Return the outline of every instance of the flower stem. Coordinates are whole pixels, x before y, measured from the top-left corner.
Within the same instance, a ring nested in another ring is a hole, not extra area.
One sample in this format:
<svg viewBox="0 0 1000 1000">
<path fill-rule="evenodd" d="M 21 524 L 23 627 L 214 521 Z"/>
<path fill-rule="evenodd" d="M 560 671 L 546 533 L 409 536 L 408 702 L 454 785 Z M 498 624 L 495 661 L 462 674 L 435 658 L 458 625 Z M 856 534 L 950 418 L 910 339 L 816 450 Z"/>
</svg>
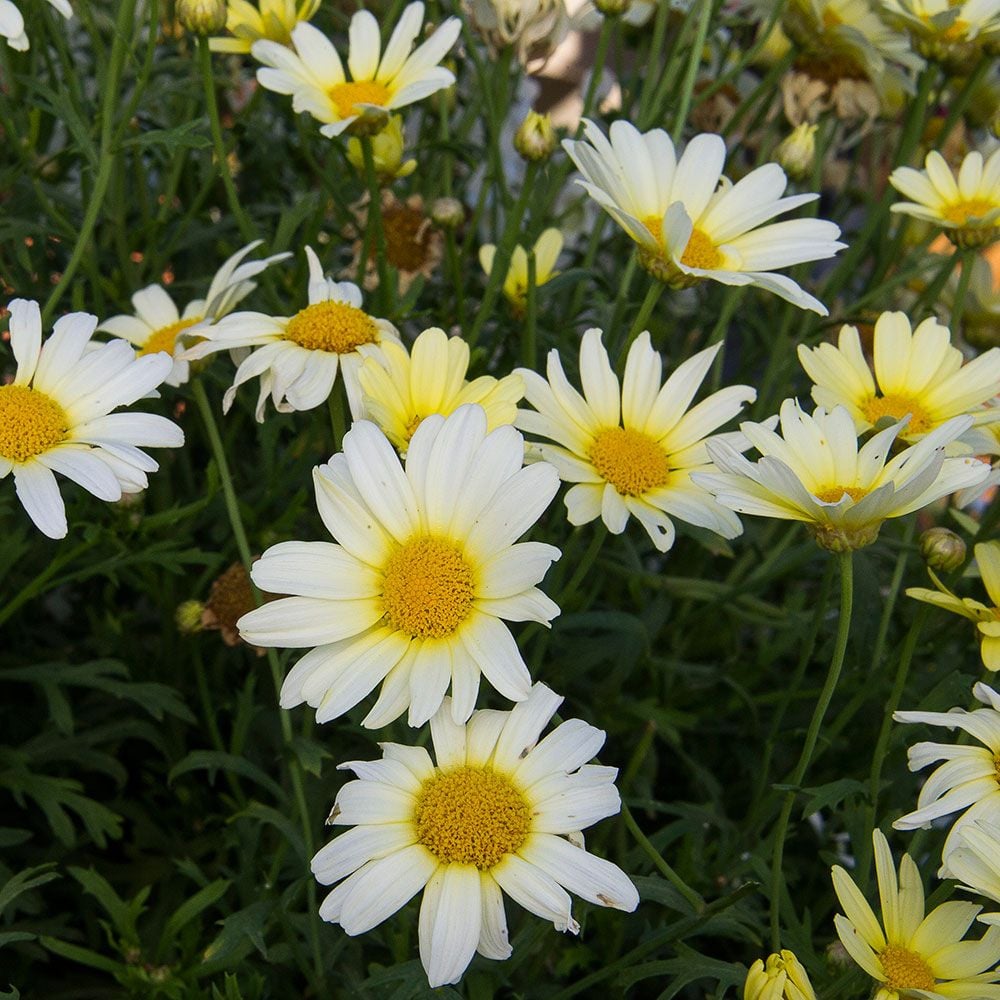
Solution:
<svg viewBox="0 0 1000 1000">
<path fill-rule="evenodd" d="M 770 923 L 772 948 L 776 951 L 780 948 L 780 912 L 783 875 L 783 853 L 788 826 L 797 791 L 802 785 L 814 752 L 822 724 L 838 683 L 844 662 L 850 629 L 853 599 L 853 556 L 851 550 L 839 554 L 841 590 L 840 612 L 833 652 L 826 679 L 813 713 L 799 760 L 788 783 L 795 787 L 786 793 L 781 813 L 775 828 L 772 857 L 770 897 Z"/>
<path fill-rule="evenodd" d="M 362 134 L 360 141 L 363 156 L 366 184 L 369 196 L 367 223 L 369 237 L 365 240 L 369 246 L 374 245 L 379 281 L 379 299 L 383 312 L 391 312 L 394 298 L 394 292 L 391 286 L 386 249 L 386 241 L 382 217 L 381 192 L 376 172 L 372 136 Z M 360 267 L 362 276 L 368 261 L 362 260 Z"/>
<path fill-rule="evenodd" d="M 689 61 L 681 88 L 681 95 L 677 107 L 674 126 L 671 133 L 671 138 L 675 144 L 679 142 L 691 104 L 695 84 L 713 11 L 714 5 L 710 0 L 702 0 L 695 38 L 690 51 Z"/>
<path fill-rule="evenodd" d="M 705 909 L 705 901 L 698 892 L 688 885 L 674 869 L 665 861 L 660 853 L 642 831 L 638 825 L 627 805 L 622 802 L 622 814 L 627 827 L 632 834 L 638 844 L 650 859 L 654 865 L 664 876 L 691 905 L 697 915 Z"/>
<path fill-rule="evenodd" d="M 602 23 L 598 40 L 594 63 L 591 72 L 581 114 L 581 123 L 577 133 L 579 137 L 583 120 L 589 118 L 592 113 L 601 81 L 609 47 L 613 31 L 617 18 L 610 16 L 603 16 Z"/>
<path fill-rule="evenodd" d="M 630 348 L 641 332 L 645 329 L 649 319 L 664 289 L 664 284 L 656 279 L 652 279 L 639 311 L 620 350 L 619 357 L 619 368 L 623 368 Z"/>
<path fill-rule="evenodd" d="M 970 284 L 976 256 L 975 250 L 961 250 L 959 279 L 953 300 L 950 316 L 950 329 L 953 335 L 957 335 L 961 326 L 965 302 Z"/>
<path fill-rule="evenodd" d="M 529 249 L 527 255 L 526 317 L 522 346 L 522 362 L 525 367 L 533 370 L 535 366 L 537 350 L 537 269 L 534 249 Z"/>
</svg>

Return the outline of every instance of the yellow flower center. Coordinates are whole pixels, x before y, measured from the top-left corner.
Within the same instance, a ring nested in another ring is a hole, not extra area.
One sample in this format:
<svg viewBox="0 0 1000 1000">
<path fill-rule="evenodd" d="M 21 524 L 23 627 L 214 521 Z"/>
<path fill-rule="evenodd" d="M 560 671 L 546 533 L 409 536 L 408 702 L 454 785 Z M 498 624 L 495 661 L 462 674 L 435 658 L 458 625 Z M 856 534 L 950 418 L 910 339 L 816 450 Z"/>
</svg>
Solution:
<svg viewBox="0 0 1000 1000">
<path fill-rule="evenodd" d="M 695 228 L 679 261 L 688 267 L 709 270 L 721 268 L 723 258 L 711 238 L 700 229 Z"/>
<path fill-rule="evenodd" d="M 490 870 L 507 855 L 519 850 L 530 830 L 531 811 L 523 796 L 506 777 L 484 768 L 464 766 L 435 776 L 425 782 L 419 794 L 414 817 L 419 842 L 444 863 L 473 865 L 482 871 Z"/>
<path fill-rule="evenodd" d="M 341 119 L 350 117 L 360 113 L 359 105 L 369 104 L 386 107 L 391 95 L 389 90 L 383 85 L 374 81 L 353 81 L 336 85 L 329 90 L 329 97 L 333 102 Z"/>
<path fill-rule="evenodd" d="M 658 243 L 662 244 L 663 240 L 662 233 L 662 217 L 656 216 L 649 216 L 642 220 L 643 225 L 648 229 L 651 234 Z"/>
<path fill-rule="evenodd" d="M 474 595 L 474 580 L 472 570 L 458 546 L 447 540 L 431 536 L 419 536 L 408 541 L 394 552 L 386 565 L 383 584 L 383 601 L 386 618 L 391 626 L 416 638 L 441 638 L 453 634 L 467 617 L 471 609 Z"/>
<path fill-rule="evenodd" d="M 154 331 L 138 349 L 138 355 L 142 356 L 155 353 L 164 352 L 172 355 L 178 338 L 183 331 L 200 322 L 204 318 L 200 316 L 178 321 Z"/>
<path fill-rule="evenodd" d="M 944 219 L 960 226 L 968 224 L 973 219 L 980 219 L 999 206 L 983 198 L 976 198 L 955 203 L 945 208 L 942 214 Z"/>
<path fill-rule="evenodd" d="M 861 405 L 862 412 L 868 421 L 874 425 L 885 416 L 897 421 L 910 414 L 910 420 L 904 432 L 907 435 L 927 433 L 931 428 L 932 422 L 929 415 L 915 398 L 903 395 L 890 393 L 884 396 L 871 398 Z"/>
<path fill-rule="evenodd" d="M 934 990 L 938 983 L 930 968 L 922 957 L 900 946 L 889 944 L 878 956 L 887 977 L 886 988 L 895 990 L 912 989 Z"/>
<path fill-rule="evenodd" d="M 828 503 L 836 503 L 840 501 L 845 494 L 850 497 L 852 501 L 856 503 L 866 495 L 868 491 L 860 487 L 856 487 L 837 485 L 833 485 L 816 491 L 812 494 L 819 500 Z"/>
<path fill-rule="evenodd" d="M 599 432 L 590 448 L 589 457 L 596 471 L 622 495 L 640 496 L 652 489 L 664 486 L 669 476 L 668 454 L 654 439 L 642 432 L 613 426 Z"/>
<path fill-rule="evenodd" d="M 361 310 L 343 302 L 325 301 L 313 304 L 302 310 L 288 322 L 285 332 L 285 338 L 309 350 L 321 350 L 331 353 L 343 354 L 353 352 L 359 345 L 377 342 L 377 327 L 371 317 Z"/>
<path fill-rule="evenodd" d="M 69 426 L 69 420 L 63 408 L 53 399 L 41 392 L 23 385 L 0 386 L 0 456 L 16 463 L 23 463 L 49 450 L 65 439 Z"/>
<path fill-rule="evenodd" d="M 405 442 L 408 444 L 416 430 L 419 426 L 423 419 L 423 417 L 419 415 L 413 415 L 406 424 L 404 434 Z"/>
<path fill-rule="evenodd" d="M 823 27 L 828 30 L 832 29 L 844 23 L 839 13 L 829 6 L 822 12 L 822 19 Z"/>
</svg>

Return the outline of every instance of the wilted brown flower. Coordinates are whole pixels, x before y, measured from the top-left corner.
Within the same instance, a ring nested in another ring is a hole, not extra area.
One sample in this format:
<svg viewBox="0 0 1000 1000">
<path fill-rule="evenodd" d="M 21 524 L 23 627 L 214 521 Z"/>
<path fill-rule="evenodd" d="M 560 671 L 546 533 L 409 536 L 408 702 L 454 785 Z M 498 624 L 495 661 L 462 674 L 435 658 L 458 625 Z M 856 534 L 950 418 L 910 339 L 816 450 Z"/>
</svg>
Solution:
<svg viewBox="0 0 1000 1000">
<path fill-rule="evenodd" d="M 203 607 L 200 624 L 204 630 L 219 630 L 224 643 L 229 646 L 236 646 L 243 643 L 236 625 L 238 619 L 258 606 L 248 574 L 242 563 L 232 563 L 212 584 L 208 600 Z M 258 656 L 264 655 L 264 649 L 251 645 Z M 266 601 L 273 599 L 273 595 L 262 593 L 261 598 Z"/>
</svg>

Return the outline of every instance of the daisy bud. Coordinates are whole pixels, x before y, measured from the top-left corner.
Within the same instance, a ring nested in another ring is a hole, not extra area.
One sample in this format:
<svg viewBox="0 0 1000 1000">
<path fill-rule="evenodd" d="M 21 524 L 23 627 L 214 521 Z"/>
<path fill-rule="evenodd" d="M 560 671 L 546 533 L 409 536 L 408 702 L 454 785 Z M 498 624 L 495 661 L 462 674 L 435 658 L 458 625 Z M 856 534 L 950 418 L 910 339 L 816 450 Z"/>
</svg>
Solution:
<svg viewBox="0 0 1000 1000">
<path fill-rule="evenodd" d="M 766 962 L 759 960 L 752 965 L 748 973 L 744 990 L 744 1000 L 816 1000 L 816 995 L 805 970 L 790 950 L 782 950 L 780 954 L 776 953 L 769 956 Z"/>
<path fill-rule="evenodd" d="M 927 565 L 932 569 L 944 572 L 951 572 L 958 569 L 964 563 L 966 556 L 966 544 L 958 535 L 949 529 L 938 526 L 924 531 L 920 536 L 919 542 L 921 554 Z"/>
<path fill-rule="evenodd" d="M 451 197 L 442 197 L 437 199 L 431 204 L 430 217 L 435 224 L 445 229 L 455 229 L 465 221 L 465 208 L 458 199 Z"/>
<path fill-rule="evenodd" d="M 211 35 L 216 34 L 224 29 L 227 21 L 227 6 L 224 0 L 177 0 L 176 7 L 176 15 L 182 26 L 189 32 L 200 35 Z"/>
<path fill-rule="evenodd" d="M 774 157 L 792 179 L 801 180 L 810 174 L 814 166 L 816 150 L 815 137 L 818 125 L 804 122 L 799 125 L 779 144 Z"/>
<path fill-rule="evenodd" d="M 375 169 L 379 178 L 385 182 L 408 176 L 413 173 L 417 166 L 416 159 L 403 160 L 404 148 L 404 138 L 401 116 L 395 115 L 390 117 L 386 128 L 372 138 L 372 147 Z M 347 148 L 347 159 L 362 174 L 364 170 L 363 152 L 360 139 L 350 137 Z"/>
<path fill-rule="evenodd" d="M 630 4 L 630 0 L 595 0 L 594 5 L 599 12 L 607 17 L 614 16 L 619 16 L 627 10 Z"/>
<path fill-rule="evenodd" d="M 202 618 L 205 607 L 202 602 L 193 599 L 182 602 L 175 611 L 175 622 L 179 631 L 186 636 L 202 631 L 204 627 Z"/>
<path fill-rule="evenodd" d="M 549 115 L 529 111 L 524 121 L 515 135 L 514 146 L 519 155 L 525 160 L 531 162 L 539 162 L 549 159 L 557 146 L 558 140 Z"/>
</svg>

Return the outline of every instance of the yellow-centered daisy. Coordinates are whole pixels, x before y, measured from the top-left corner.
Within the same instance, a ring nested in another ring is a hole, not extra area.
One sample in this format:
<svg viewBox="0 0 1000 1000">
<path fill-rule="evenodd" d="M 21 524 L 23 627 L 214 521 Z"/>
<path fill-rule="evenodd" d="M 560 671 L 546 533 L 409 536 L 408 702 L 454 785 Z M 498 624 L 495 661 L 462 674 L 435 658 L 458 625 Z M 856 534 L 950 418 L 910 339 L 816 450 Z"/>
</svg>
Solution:
<svg viewBox="0 0 1000 1000">
<path fill-rule="evenodd" d="M 498 380 L 491 376 L 481 376 L 469 382 L 466 378 L 470 357 L 469 346 L 459 337 L 448 337 L 440 328 L 429 328 L 417 337 L 409 354 L 401 343 L 386 340 L 378 347 L 363 346 L 359 349 L 365 358 L 358 375 L 361 390 L 363 413 L 354 415 L 375 421 L 404 457 L 413 433 L 425 418 L 433 414 L 448 416 L 464 404 L 475 403 L 483 407 L 486 415 L 488 432 L 515 421 L 517 404 L 524 395 L 524 384 L 520 375 L 512 374 Z"/>
<path fill-rule="evenodd" d="M 903 516 L 955 491 L 982 481 L 988 473 L 988 465 L 968 457 L 945 458 L 945 448 L 971 426 L 970 417 L 959 417 L 945 423 L 887 462 L 891 446 L 905 424 L 897 423 L 875 434 L 860 448 L 853 418 L 841 405 L 828 412 L 820 407 L 811 415 L 804 413 L 794 399 L 787 399 L 780 408 L 780 435 L 765 425 L 746 422 L 739 428 L 762 456 L 756 463 L 750 462 L 725 441 L 708 441 L 708 453 L 720 471 L 695 473 L 694 480 L 713 493 L 720 502 L 739 513 L 796 520 L 805 523 L 819 545 L 835 552 L 859 548 L 874 542 L 885 519 Z"/>
<path fill-rule="evenodd" d="M 1000 410 L 983 405 L 1000 391 L 1000 348 L 993 348 L 967 363 L 961 351 L 952 345 L 949 329 L 929 317 L 912 330 L 908 318 L 899 311 L 880 315 L 874 326 L 874 373 L 868 366 L 856 327 L 842 326 L 837 347 L 827 343 L 814 347 L 798 346 L 798 359 L 813 382 L 812 396 L 816 403 L 829 411 L 840 404 L 851 413 L 860 434 L 887 420 L 897 421 L 909 416 L 908 424 L 898 432 L 900 440 L 913 443 L 954 417 L 969 414 L 974 426 L 1000 422 Z"/>
<path fill-rule="evenodd" d="M 354 936 L 374 928 L 423 890 L 418 923 L 419 953 L 431 987 L 458 982 L 476 953 L 500 961 L 511 956 L 503 893 L 559 930 L 578 933 L 568 890 L 592 903 L 631 912 L 640 901 L 634 885 L 617 866 L 584 850 L 581 830 L 620 810 L 615 768 L 588 764 L 604 743 L 605 733 L 576 718 L 563 722 L 543 739 L 541 734 L 563 699 L 538 683 L 511 712 L 476 711 L 466 724 L 457 723 L 448 698 L 431 720 L 431 736 L 436 762 L 425 748 L 383 742 L 383 759 L 342 764 L 358 776 L 340 789 L 328 823 L 353 827 L 320 850 L 312 861 L 312 871 L 322 884 L 338 883 L 322 903 L 319 914 Z"/>
<path fill-rule="evenodd" d="M 890 183 L 910 201 L 894 204 L 890 210 L 928 221 L 945 229 L 950 239 L 959 247 L 976 248 L 988 245 L 1000 238 L 1000 147 L 984 160 L 981 152 L 975 151 L 966 154 L 956 177 L 941 154 L 935 150 L 927 153 L 924 171 L 899 166 L 890 176 Z"/>
<path fill-rule="evenodd" d="M 982 45 L 1000 38 L 1000 4 L 995 0 L 882 0 L 883 11 L 909 30 L 919 51 L 928 58 L 942 60 L 950 65 L 958 60 L 978 58 Z"/>
<path fill-rule="evenodd" d="M 189 379 L 189 362 L 180 358 L 186 348 L 186 339 L 203 337 L 202 329 L 218 321 L 258 286 L 252 279 L 273 263 L 289 257 L 290 253 L 281 253 L 259 260 L 242 263 L 243 259 L 263 242 L 258 240 L 247 245 L 227 260 L 212 279 L 206 298 L 191 301 L 181 313 L 162 286 L 155 284 L 142 289 L 131 297 L 135 315 L 124 314 L 112 317 L 99 325 L 96 330 L 125 339 L 135 347 L 140 356 L 163 351 L 173 358 L 173 368 L 164 383 L 179 387 Z"/>
<path fill-rule="evenodd" d="M 349 30 L 348 80 L 336 49 L 324 34 L 308 23 L 300 23 L 291 30 L 292 48 L 268 40 L 254 42 L 251 54 L 265 66 L 256 73 L 261 86 L 292 97 L 295 112 L 306 112 L 322 123 L 321 133 L 331 138 L 356 125 L 355 131 L 376 132 L 386 125 L 390 112 L 420 100 L 456 82 L 453 72 L 437 65 L 459 37 L 460 19 L 449 17 L 414 51 L 413 46 L 421 32 L 425 4 L 418 2 L 406 6 L 383 52 L 378 23 L 370 11 L 362 10 L 352 15 Z"/>
<path fill-rule="evenodd" d="M 1000 1000 L 1000 975 L 993 968 L 1000 960 L 1000 927 L 989 927 L 982 939 L 971 941 L 961 940 L 983 907 L 969 902 L 946 901 L 925 915 L 924 891 L 918 868 L 908 853 L 902 856 L 898 878 L 888 842 L 879 829 L 873 832 L 876 871 L 881 908 L 881 922 L 847 872 L 841 866 L 833 866 L 832 875 L 834 888 L 844 913 L 834 916 L 838 936 L 851 958 L 876 982 L 873 1000 L 908 1000 L 912 998 L 948 997 L 969 1000 Z"/>
<path fill-rule="evenodd" d="M 818 1000 L 805 969 L 789 949 L 769 955 L 766 961 L 758 960 L 750 967 L 744 988 L 744 1000 Z"/>
<path fill-rule="evenodd" d="M 357 373 L 363 359 L 358 349 L 363 345 L 400 340 L 395 327 L 386 320 L 372 317 L 362 309 L 362 294 L 356 285 L 327 278 L 313 249 L 305 247 L 309 266 L 308 305 L 292 317 L 273 317 L 257 312 L 232 313 L 211 327 L 198 329 L 203 340 L 181 354 L 183 360 L 196 360 L 218 351 L 255 348 L 237 367 L 233 384 L 224 395 L 223 410 L 228 412 L 240 385 L 259 376 L 260 387 L 255 418 L 262 423 L 268 395 L 279 413 L 313 409 L 328 400 L 340 369 L 352 414 L 361 410 Z"/>
<path fill-rule="evenodd" d="M 528 253 L 523 246 L 517 245 L 514 249 L 503 287 L 503 293 L 517 314 L 522 315 L 526 309 L 529 280 Z M 560 273 L 554 269 L 563 245 L 563 237 L 559 230 L 552 228 L 543 231 L 533 246 L 535 262 L 535 288 L 545 284 Z M 496 254 L 496 245 L 486 244 L 479 249 L 479 261 L 487 276 L 491 274 Z"/>
<path fill-rule="evenodd" d="M 980 821 L 964 824 L 958 835 L 955 846 L 948 857 L 948 876 L 961 882 L 961 887 L 985 897 L 995 903 L 1000 903 L 1000 830 Z M 1000 925 L 1000 913 L 991 913 L 979 916 L 979 921 L 986 924 Z"/>
<path fill-rule="evenodd" d="M 516 424 L 527 433 L 555 443 L 530 443 L 528 456 L 552 463 L 564 481 L 576 484 L 565 495 L 569 523 L 580 526 L 601 517 L 611 533 L 622 533 L 630 516 L 637 518 L 658 550 L 668 551 L 676 538 L 672 516 L 732 539 L 742 531 L 739 520 L 692 479 L 695 472 L 712 468 L 706 447 L 711 435 L 757 396 L 750 386 L 730 386 L 691 406 L 718 350 L 718 344 L 687 360 L 662 384 L 662 360 L 644 331 L 629 349 L 622 386 L 611 366 L 598 328 L 586 332 L 579 351 L 582 395 L 569 384 L 556 349 L 548 355 L 547 380 L 529 369 L 517 369 L 525 382 L 525 397 L 535 411 L 519 410 Z M 735 448 L 749 445 L 739 434 L 727 436 Z"/>
<path fill-rule="evenodd" d="M 290 708 L 305 702 L 316 709 L 319 723 L 339 717 L 382 683 L 380 696 L 362 724 L 369 728 L 383 727 L 408 710 L 409 725 L 420 726 L 438 710 L 450 685 L 455 722 L 466 722 L 475 706 L 481 675 L 503 696 L 517 702 L 527 697 L 532 682 L 505 620 L 548 623 L 560 609 L 536 587 L 560 551 L 540 542 L 517 542 L 547 507 L 558 488 L 557 471 L 544 463 L 523 468 L 523 438 L 509 425 L 488 433 L 484 408 L 470 403 L 446 418 L 433 414 L 422 421 L 410 441 L 405 470 L 385 435 L 373 423 L 358 420 L 344 438 L 344 451 L 314 471 L 317 504 L 323 523 L 338 543 L 288 541 L 268 549 L 252 569 L 253 582 L 270 593 L 295 595 L 269 603 L 239 621 L 242 637 L 255 645 L 313 649 L 292 668 L 281 689 L 281 707 Z"/>
<path fill-rule="evenodd" d="M 908 596 L 960 615 L 974 622 L 981 639 L 981 657 L 986 668 L 992 671 L 1000 670 L 1000 540 L 977 544 L 974 549 L 975 557 L 989 600 L 988 605 L 971 598 L 960 598 L 948 589 L 933 572 L 929 571 L 937 589 L 910 588 L 905 591 Z"/>
<path fill-rule="evenodd" d="M 180 447 L 184 439 L 180 428 L 162 416 L 138 412 L 110 412 L 148 395 L 169 375 L 172 360 L 163 353 L 137 358 L 130 345 L 121 340 L 101 345 L 91 341 L 97 318 L 85 313 L 70 313 L 56 321 L 52 334 L 43 344 L 40 309 L 35 301 L 16 299 L 10 302 L 10 343 L 17 366 L 13 381 L 0 386 L 0 480 L 13 473 L 16 495 L 30 518 L 48 538 L 62 538 L 68 533 L 65 508 L 54 473 L 67 477 L 101 500 L 118 501 L 124 493 L 137 493 L 148 486 L 146 474 L 159 467 L 140 447 Z"/>
<path fill-rule="evenodd" d="M 214 51 L 234 53 L 249 53 L 254 42 L 268 40 L 286 46 L 291 45 L 291 32 L 298 23 L 310 21 L 320 7 L 320 0 L 260 0 L 255 4 L 246 0 L 227 0 L 226 37 L 214 37 L 209 39 L 209 48 Z"/>
<path fill-rule="evenodd" d="M 727 148 L 721 136 L 703 133 L 691 139 L 678 161 L 671 138 L 660 128 L 643 134 L 625 120 L 613 123 L 608 139 L 593 122 L 585 122 L 586 141 L 564 140 L 563 146 L 584 177 L 581 185 L 621 226 L 638 245 L 640 263 L 658 279 L 682 288 L 710 278 L 728 285 L 757 285 L 800 307 L 826 316 L 826 308 L 788 276 L 774 273 L 775 269 L 831 257 L 846 245 L 838 241 L 840 228 L 830 221 L 808 218 L 761 226 L 777 216 L 819 198 L 816 193 L 781 197 L 788 181 L 782 167 L 771 163 L 751 171 L 735 185 L 722 175 Z"/>
</svg>

